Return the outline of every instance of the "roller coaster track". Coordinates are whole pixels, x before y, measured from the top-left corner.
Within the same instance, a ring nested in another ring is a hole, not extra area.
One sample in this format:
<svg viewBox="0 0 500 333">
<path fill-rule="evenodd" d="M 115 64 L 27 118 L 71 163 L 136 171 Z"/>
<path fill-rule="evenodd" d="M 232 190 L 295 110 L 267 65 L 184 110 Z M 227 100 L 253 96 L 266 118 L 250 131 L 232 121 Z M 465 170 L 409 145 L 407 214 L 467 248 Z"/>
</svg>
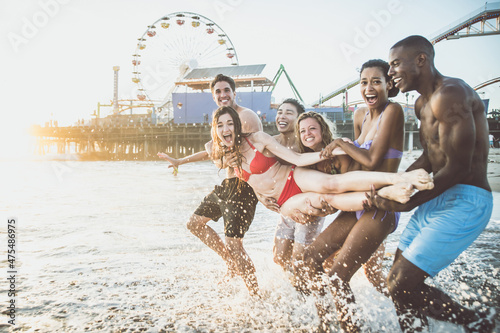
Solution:
<svg viewBox="0 0 500 333">
<path fill-rule="evenodd" d="M 483 88 L 489 85 L 493 84 L 497 82 L 500 82 L 500 77 L 496 77 L 498 78 L 491 79 L 480 84 L 474 87 L 473 89 L 477 91 L 478 90 Z"/>
<path fill-rule="evenodd" d="M 488 3 L 464 17 L 444 28 L 432 38 L 429 39 L 433 45 L 440 41 L 447 40 L 457 39 L 465 37 L 474 37 L 500 34 L 500 2 L 488 4 Z M 344 85 L 323 97 L 319 100 L 313 103 L 313 107 L 316 107 L 336 96 L 345 92 L 359 83 L 359 79 L 356 80 Z M 491 23 L 494 19 L 495 23 Z M 475 26 L 479 23 L 479 27 Z"/>
<path fill-rule="evenodd" d="M 344 93 L 351 88 L 355 86 L 359 83 L 360 79 L 357 79 L 347 84 L 328 94 L 313 104 L 313 107 L 320 105 L 324 102 L 325 102 L 338 95 Z"/>
<path fill-rule="evenodd" d="M 487 4 L 471 13 L 465 17 L 457 21 L 445 28 L 443 30 L 430 40 L 432 44 L 436 44 L 438 42 L 446 39 L 450 40 L 453 39 L 457 39 L 465 37 L 471 37 L 491 35 L 500 34 L 500 2 Z M 493 25 L 491 22 L 492 20 L 496 21 Z M 479 22 L 479 27 L 475 26 Z"/>
</svg>

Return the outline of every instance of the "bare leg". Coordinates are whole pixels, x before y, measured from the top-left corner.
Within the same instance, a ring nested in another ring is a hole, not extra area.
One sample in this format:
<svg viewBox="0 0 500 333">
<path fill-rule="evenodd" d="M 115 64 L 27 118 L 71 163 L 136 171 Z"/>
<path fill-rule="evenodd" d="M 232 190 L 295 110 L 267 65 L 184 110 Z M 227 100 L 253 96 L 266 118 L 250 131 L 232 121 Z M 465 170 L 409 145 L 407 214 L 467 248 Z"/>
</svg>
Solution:
<svg viewBox="0 0 500 333">
<path fill-rule="evenodd" d="M 274 237 L 273 254 L 273 259 L 275 263 L 279 265 L 285 270 L 289 270 L 291 267 L 291 263 L 294 244 L 293 240 Z"/>
<path fill-rule="evenodd" d="M 289 216 L 295 218 L 298 223 L 305 223 L 299 219 L 296 213 L 297 210 L 306 215 L 315 215 L 315 212 L 311 210 L 311 206 L 316 207 L 322 207 L 323 202 L 327 202 L 329 205 L 345 212 L 363 210 L 363 201 L 367 199 L 364 192 L 353 192 L 334 194 L 324 194 L 309 192 L 297 194 L 286 201 L 280 208 L 280 213 L 285 216 Z M 399 198 L 403 201 L 407 201 L 409 197 L 400 196 L 400 188 L 398 187 L 391 186 L 392 189 L 398 192 Z M 386 193 L 391 193 L 391 188 Z"/>
<path fill-rule="evenodd" d="M 330 193 L 341 193 L 349 191 L 367 191 L 373 184 L 377 189 L 385 186 L 400 183 L 409 183 L 419 190 L 429 189 L 433 188 L 433 184 L 431 176 L 423 169 L 419 169 L 408 172 L 400 173 L 395 173 L 371 171 L 353 171 L 342 174 L 330 175 L 309 169 L 301 168 L 296 168 L 294 172 L 294 179 L 303 192 Z"/>
<path fill-rule="evenodd" d="M 302 243 L 299 243 L 295 241 L 293 247 L 292 257 L 291 258 L 292 262 L 295 262 L 299 260 L 302 260 L 304 251 L 305 251 L 306 245 Z"/>
<path fill-rule="evenodd" d="M 331 271 L 334 264 L 335 257 L 337 253 L 336 251 L 335 253 L 331 255 L 323 261 L 322 266 L 323 269 L 325 273 L 329 274 L 330 270 Z"/>
<path fill-rule="evenodd" d="M 357 219 L 354 213 L 342 211 L 330 225 L 318 236 L 316 240 L 305 249 L 304 254 L 304 259 L 310 263 L 314 263 L 314 267 L 320 267 L 324 261 L 334 254 L 340 249 L 351 230 L 356 223 Z"/>
<path fill-rule="evenodd" d="M 382 263 L 385 250 L 384 242 L 372 256 L 365 264 L 363 264 L 364 273 L 369 282 L 375 287 L 377 291 L 387 297 L 390 297 L 387 287 L 386 281 L 386 277 L 382 271 Z M 334 263 L 337 252 L 328 257 L 327 259 L 322 262 L 322 266 L 325 273 L 331 274 L 334 264 Z"/>
<path fill-rule="evenodd" d="M 382 265 L 383 259 L 385 252 L 385 245 L 383 242 L 379 247 L 366 263 L 363 266 L 365 275 L 369 281 L 376 289 L 380 293 L 387 297 L 390 297 L 389 293 L 387 288 L 386 279 L 382 271 Z M 376 223 L 376 221 L 373 222 Z"/>
<path fill-rule="evenodd" d="M 240 276 L 242 277 L 249 291 L 250 295 L 254 296 L 257 295 L 259 290 L 257 280 L 255 273 L 255 269 L 254 265 L 252 261 L 246 252 L 243 246 L 243 238 L 238 238 L 226 237 L 227 248 L 231 255 L 233 259 Z"/>
<path fill-rule="evenodd" d="M 332 293 L 335 298 L 335 302 L 339 319 L 343 328 L 348 331 L 358 331 L 357 325 L 351 316 L 349 309 L 355 300 L 349 284 L 350 280 L 356 271 L 360 268 L 361 264 L 366 262 L 379 247 L 388 234 L 393 230 L 395 222 L 394 215 L 385 217 L 383 221 L 377 223 L 372 219 L 372 215 L 368 213 L 363 215 L 354 226 L 347 237 L 334 262 L 330 275 L 334 277 L 330 279 Z M 379 222 L 385 213 L 381 211 L 376 214 L 375 219 Z"/>
<path fill-rule="evenodd" d="M 404 258 L 400 250 L 398 248 L 393 265 L 388 277 L 388 287 L 394 302 L 399 319 L 399 322 L 403 332 L 416 332 L 421 331 L 421 327 L 416 327 L 416 319 L 420 319 L 420 325 L 425 327 L 427 323 L 426 316 L 442 321 L 446 321 L 461 325 L 467 325 L 480 320 L 480 318 L 476 312 L 466 308 L 454 301 L 447 295 L 438 289 L 427 285 L 424 282 L 429 275 Z M 494 322 L 485 321 L 477 330 L 469 329 L 470 332 L 489 332 L 493 330 Z"/>
<path fill-rule="evenodd" d="M 320 283 L 321 276 L 324 272 L 322 264 L 328 258 L 338 251 L 341 247 L 352 228 L 356 224 L 357 220 L 354 213 L 345 212 L 341 212 L 333 222 L 318 236 L 314 242 L 305 248 L 301 265 L 297 268 L 295 276 L 296 280 L 296 284 L 300 289 L 308 292 L 311 290 L 321 290 L 323 287 Z"/>
<path fill-rule="evenodd" d="M 188 230 L 196 236 L 206 245 L 213 250 L 223 259 L 226 264 L 228 268 L 228 274 L 234 274 L 237 269 L 231 255 L 223 241 L 215 231 L 210 227 L 206 224 L 211 220 L 210 218 L 193 214 L 190 218 L 187 224 Z"/>
<path fill-rule="evenodd" d="M 395 201 L 402 203 L 405 203 L 409 201 L 411 196 L 413 193 L 413 186 L 408 183 L 400 183 L 382 188 L 378 190 L 378 195 L 387 199 Z"/>
<path fill-rule="evenodd" d="M 339 249 L 343 248 L 345 253 L 345 249 L 351 245 L 346 240 L 349 235 L 351 239 L 357 235 L 361 237 L 358 233 L 350 236 L 352 230 L 358 222 L 355 213 L 345 212 L 341 212 L 337 217 L 318 237 L 314 242 L 305 249 L 304 254 L 304 266 L 302 270 L 303 274 L 297 278 L 302 279 L 302 285 L 308 286 L 308 289 L 317 289 L 321 274 L 324 270 L 329 276 L 336 274 L 335 270 L 339 264 L 337 260 L 341 254 Z M 369 267 L 370 274 L 365 273 L 370 281 L 378 290 L 385 289 L 385 283 L 381 284 L 382 273 L 379 258 L 384 252 L 384 246 L 380 245 L 372 258 L 371 257 L 366 266 Z M 356 268 L 346 276 L 350 279 L 345 282 L 337 278 L 336 285 L 339 294 L 348 295 L 345 297 L 336 298 L 337 308 L 343 309 L 347 309 L 347 305 L 355 301 L 348 283 L 353 274 L 360 266 L 362 262 L 359 262 Z M 346 313 L 339 312 L 344 328 L 349 331 L 357 331 L 357 327 Z M 371 220 L 371 225 L 376 225 L 384 214 L 378 214 L 375 220 Z M 393 222 L 384 220 L 382 223 L 387 222 L 391 231 Z M 322 316 L 322 311 L 318 311 L 318 315 Z M 338 304 L 343 302 L 343 306 Z M 382 233 L 381 237 L 385 238 Z M 348 251 L 352 254 L 355 252 Z M 369 215 L 370 220 L 372 215 Z"/>
</svg>

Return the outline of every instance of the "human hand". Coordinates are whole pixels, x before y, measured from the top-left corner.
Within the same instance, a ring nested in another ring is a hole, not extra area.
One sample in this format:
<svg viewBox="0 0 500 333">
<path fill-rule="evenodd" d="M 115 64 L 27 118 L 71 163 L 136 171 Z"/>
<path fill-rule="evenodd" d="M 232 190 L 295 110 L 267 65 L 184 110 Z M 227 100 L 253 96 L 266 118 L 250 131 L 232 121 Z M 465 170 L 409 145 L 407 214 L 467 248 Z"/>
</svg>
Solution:
<svg viewBox="0 0 500 333">
<path fill-rule="evenodd" d="M 237 155 L 233 152 L 229 152 L 224 155 L 224 159 L 226 167 L 228 166 L 232 168 L 237 168 L 238 166 L 237 159 Z"/>
<path fill-rule="evenodd" d="M 321 201 L 321 207 L 316 207 L 312 205 L 310 200 L 306 198 L 306 202 L 307 208 L 303 211 L 298 210 L 300 209 L 295 209 L 290 216 L 293 220 L 299 223 L 304 224 L 316 221 L 318 217 L 323 217 L 337 212 L 337 209 L 329 204 L 324 200 Z"/>
<path fill-rule="evenodd" d="M 337 212 L 338 210 L 338 209 L 330 205 L 327 201 L 322 199 L 321 202 L 322 205 L 321 210 L 325 215 L 322 216 L 324 216 L 333 214 Z"/>
<path fill-rule="evenodd" d="M 305 224 L 313 222 L 317 220 L 318 216 L 310 215 L 303 212 L 298 209 L 295 209 L 289 216 L 290 218 L 296 222 L 301 224 Z"/>
<path fill-rule="evenodd" d="M 338 145 L 337 140 L 335 140 L 329 144 L 321 151 L 320 156 L 322 158 L 331 158 L 332 156 L 332 152 L 336 147 L 337 149 Z"/>
<path fill-rule="evenodd" d="M 339 155 L 346 155 L 345 151 L 342 149 L 340 145 L 344 142 L 350 142 L 350 140 L 346 138 L 340 138 L 336 139 L 325 147 L 320 153 L 320 157 L 325 158 L 332 158 Z"/>
<path fill-rule="evenodd" d="M 353 144 L 353 141 L 350 139 L 346 137 L 342 137 L 344 138 L 341 138 L 341 140 L 348 143 Z"/>
<path fill-rule="evenodd" d="M 180 160 L 173 158 L 168 155 L 164 153 L 158 152 L 157 155 L 158 157 L 167 161 L 170 163 L 168 167 L 171 168 L 173 168 L 173 172 L 174 176 L 176 176 L 178 172 L 178 167 L 180 164 Z"/>
<path fill-rule="evenodd" d="M 395 201 L 389 200 L 378 195 L 375 189 L 374 185 L 371 186 L 370 194 L 364 193 L 367 199 L 363 201 L 363 210 L 371 210 L 377 208 L 386 211 L 397 212 L 406 211 L 408 210 L 404 204 L 399 203 Z"/>
<path fill-rule="evenodd" d="M 265 198 L 261 198 L 261 203 L 267 208 L 272 211 L 279 213 L 280 211 L 280 207 L 277 203 L 277 201 L 275 198 L 269 197 L 263 197 Z"/>
</svg>

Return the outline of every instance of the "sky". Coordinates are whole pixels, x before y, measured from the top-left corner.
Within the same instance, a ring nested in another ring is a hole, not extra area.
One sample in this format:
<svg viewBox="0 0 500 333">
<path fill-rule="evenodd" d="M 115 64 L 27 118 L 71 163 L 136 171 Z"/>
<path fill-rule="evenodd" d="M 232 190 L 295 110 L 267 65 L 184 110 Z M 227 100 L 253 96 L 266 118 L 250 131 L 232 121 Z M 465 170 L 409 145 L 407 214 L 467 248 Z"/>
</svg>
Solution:
<svg viewBox="0 0 500 333">
<path fill-rule="evenodd" d="M 2 120 L 0 124 L 0 154 L 24 151 L 28 143 L 26 131 L 32 124 L 44 124 L 51 119 L 57 120 L 60 126 L 73 124 L 80 119 L 90 119 L 98 102 L 108 104 L 113 97 L 113 66 L 120 66 L 119 79 L 120 98 L 129 98 L 135 87 L 131 80 L 133 68 L 131 61 L 139 38 L 151 24 L 163 16 L 176 12 L 193 12 L 205 16 L 219 25 L 230 38 L 237 52 L 240 65 L 266 64 L 265 75 L 271 79 L 283 63 L 306 104 L 311 104 L 319 98 L 358 77 L 361 64 L 367 60 L 375 58 L 387 59 L 390 47 L 404 37 L 415 34 L 431 38 L 446 27 L 484 5 L 485 1 L 467 0 L 420 1 L 398 0 L 369 1 L 303 0 L 274 1 L 264 0 L 77 0 L 0 0 L 0 44 L 4 68 L 0 88 L 2 92 Z M 436 44 L 436 66 L 443 75 L 462 78 L 473 87 L 489 79 L 500 76 L 500 35 L 444 41 Z M 500 109 L 500 82 L 481 90 L 481 98 L 490 98 L 490 109 Z M 278 84 L 273 97 L 278 101 L 293 94 L 283 77 Z M 361 99 L 356 87 L 349 92 L 349 100 Z M 341 97 L 331 100 L 330 105 L 340 105 L 343 101 Z M 419 95 L 415 92 L 409 94 L 409 103 Z M 405 97 L 401 94 L 395 99 L 405 103 Z"/>
</svg>

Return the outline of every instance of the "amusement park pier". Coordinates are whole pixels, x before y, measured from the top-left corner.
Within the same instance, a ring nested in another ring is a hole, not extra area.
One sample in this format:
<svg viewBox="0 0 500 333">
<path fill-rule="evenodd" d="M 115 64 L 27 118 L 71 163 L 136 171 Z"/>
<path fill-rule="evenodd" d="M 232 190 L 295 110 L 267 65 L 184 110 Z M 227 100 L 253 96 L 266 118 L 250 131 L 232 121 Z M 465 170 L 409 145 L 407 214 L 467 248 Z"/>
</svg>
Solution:
<svg viewBox="0 0 500 333">
<path fill-rule="evenodd" d="M 236 102 L 255 111 L 262 120 L 264 131 L 270 134 L 278 134 L 274 122 L 277 106 L 272 95 L 280 77 L 286 77 L 294 96 L 305 104 L 282 64 L 272 80 L 263 75 L 264 64 L 240 66 L 238 62 L 238 55 L 229 37 L 215 22 L 199 14 L 187 12 L 177 12 L 163 16 L 148 26 L 138 40 L 132 59 L 132 81 L 136 86 L 135 97 L 124 100 L 118 99 L 118 66 L 114 66 L 114 95 L 111 104 L 98 104 L 91 121 L 80 121 L 73 126 L 59 127 L 52 121 L 44 126 L 33 126 L 30 134 L 36 138 L 36 154 L 63 158 L 69 154 L 85 160 L 155 160 L 157 152 L 166 152 L 177 158 L 203 150 L 206 142 L 210 141 L 210 128 L 211 114 L 217 107 L 212 98 L 209 84 L 216 75 L 221 73 L 233 78 L 236 83 Z M 348 90 L 357 85 L 360 80 L 353 80 L 331 92 L 310 105 L 306 110 L 320 113 L 333 124 L 335 136 L 353 138 L 352 114 L 363 101 L 348 102 Z M 445 40 L 500 34 L 500 3 L 492 3 L 482 7 L 444 29 L 429 40 L 434 44 Z M 402 104 L 405 114 L 405 150 L 420 149 L 418 124 L 412 105 L 408 104 L 408 93 L 406 105 Z M 490 133 L 500 138 L 500 110 L 493 110 L 488 118 Z M 339 95 L 343 96 L 342 106 L 325 106 L 325 102 Z M 478 90 L 500 81 L 499 77 L 477 85 L 474 89 Z M 112 107 L 112 113 L 102 118 L 101 108 Z M 489 100 L 483 100 L 487 113 Z M 133 113 L 138 110 L 147 110 L 141 113 Z"/>
</svg>

